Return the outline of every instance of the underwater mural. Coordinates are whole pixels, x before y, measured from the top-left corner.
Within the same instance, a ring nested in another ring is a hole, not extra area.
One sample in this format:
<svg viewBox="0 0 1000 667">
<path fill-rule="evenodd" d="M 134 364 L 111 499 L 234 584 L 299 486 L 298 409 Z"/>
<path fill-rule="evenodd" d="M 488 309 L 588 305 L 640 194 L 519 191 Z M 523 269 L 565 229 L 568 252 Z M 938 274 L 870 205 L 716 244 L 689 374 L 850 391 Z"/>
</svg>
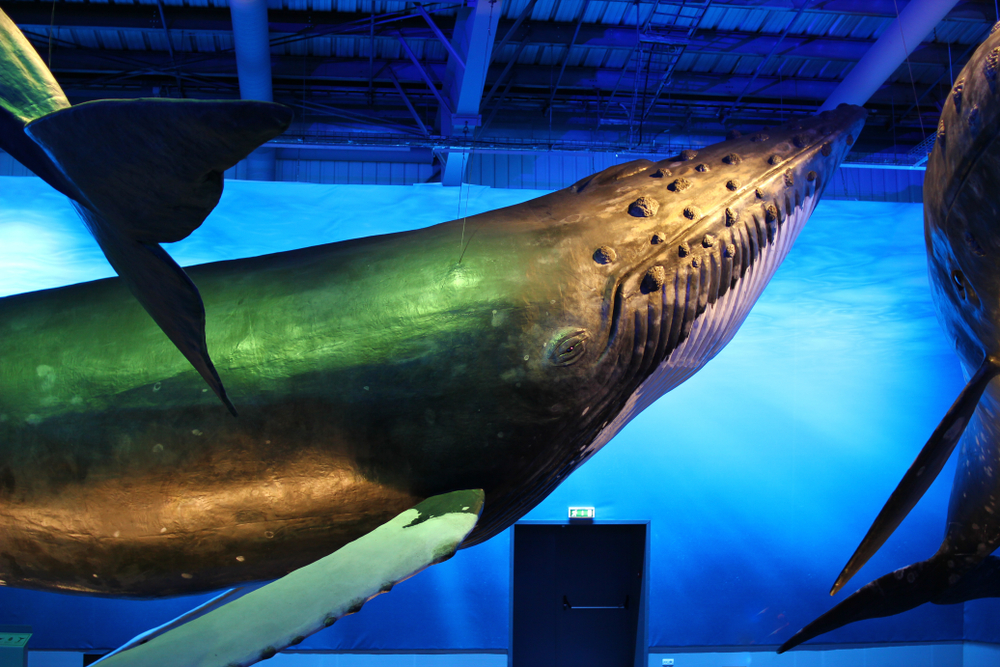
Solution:
<svg viewBox="0 0 1000 667">
<path fill-rule="evenodd" d="M 1000 177 L 1000 152 L 995 141 L 1000 125 L 1000 107 L 995 100 L 1000 56 L 1000 34 L 995 26 L 990 37 L 980 45 L 957 79 L 942 112 L 935 145 L 928 162 L 924 188 L 924 224 L 931 292 L 940 323 L 954 345 L 968 382 L 884 506 L 832 588 L 831 595 L 840 590 L 892 534 L 941 471 L 959 441 L 961 448 L 949 505 L 944 539 L 935 555 L 874 580 L 802 629 L 779 648 L 779 653 L 851 622 L 901 613 L 925 603 L 956 604 L 980 598 L 1000 597 L 1000 559 L 990 555 L 1000 544 L 1000 518 L 995 514 L 1000 488 L 1000 389 L 994 379 L 1000 372 L 1000 273 L 995 258 L 1000 250 L 1000 205 L 995 194 Z"/>
</svg>

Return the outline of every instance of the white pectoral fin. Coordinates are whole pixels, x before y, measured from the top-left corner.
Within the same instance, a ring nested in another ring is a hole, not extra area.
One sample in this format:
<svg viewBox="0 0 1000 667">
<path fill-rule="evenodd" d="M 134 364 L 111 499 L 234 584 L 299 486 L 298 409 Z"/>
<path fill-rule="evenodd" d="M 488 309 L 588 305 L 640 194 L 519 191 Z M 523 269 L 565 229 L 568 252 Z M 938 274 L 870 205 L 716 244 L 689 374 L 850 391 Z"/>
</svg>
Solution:
<svg viewBox="0 0 1000 667">
<path fill-rule="evenodd" d="M 363 603 L 431 565 L 449 559 L 478 522 L 484 499 L 482 490 L 468 490 L 434 496 L 332 554 L 219 607 L 213 599 L 208 613 L 191 613 L 196 617 L 164 632 L 151 631 L 98 661 L 104 667 L 242 667 L 272 657 L 275 653 L 332 624 L 336 619 L 359 611 Z"/>
</svg>

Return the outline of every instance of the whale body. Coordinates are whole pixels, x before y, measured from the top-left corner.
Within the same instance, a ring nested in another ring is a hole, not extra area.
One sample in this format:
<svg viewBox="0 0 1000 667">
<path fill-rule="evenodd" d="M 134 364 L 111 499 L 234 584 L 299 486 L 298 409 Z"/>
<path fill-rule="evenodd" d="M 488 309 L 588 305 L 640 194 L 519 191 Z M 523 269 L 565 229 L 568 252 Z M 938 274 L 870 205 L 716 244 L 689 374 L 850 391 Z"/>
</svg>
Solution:
<svg viewBox="0 0 1000 667">
<path fill-rule="evenodd" d="M 153 596 L 209 590 L 243 581 L 274 578 L 332 552 L 427 497 L 459 489 L 484 489 L 484 513 L 464 547 L 490 538 L 524 515 L 649 404 L 696 372 L 731 339 L 792 244 L 865 120 L 861 108 L 847 107 L 657 162 L 638 160 L 603 171 L 565 189 L 518 205 L 418 230 L 188 268 L 206 303 L 208 347 L 240 415 L 234 419 L 116 278 L 0 299 L 0 579 L 10 586 L 120 596 Z"/>
</svg>

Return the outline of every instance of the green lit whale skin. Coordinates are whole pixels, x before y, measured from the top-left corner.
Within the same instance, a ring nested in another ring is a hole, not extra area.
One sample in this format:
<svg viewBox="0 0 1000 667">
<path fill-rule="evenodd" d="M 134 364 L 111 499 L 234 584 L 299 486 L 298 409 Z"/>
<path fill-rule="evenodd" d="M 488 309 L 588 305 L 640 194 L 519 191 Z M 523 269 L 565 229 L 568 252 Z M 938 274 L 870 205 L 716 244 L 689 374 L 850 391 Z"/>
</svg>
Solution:
<svg viewBox="0 0 1000 667">
<path fill-rule="evenodd" d="M 484 514 L 465 546 L 493 537 L 526 513 L 651 402 L 695 373 L 732 338 L 799 232 L 864 121 L 865 111 L 847 105 L 835 111 L 656 163 L 640 160 L 608 169 L 568 188 L 519 205 L 419 230 L 189 268 L 206 302 L 208 344 L 241 416 L 232 418 L 116 278 L 0 299 L 0 577 L 10 586 L 122 596 L 152 596 L 209 590 L 243 581 L 273 578 L 330 553 L 427 497 L 457 489 L 482 488 L 486 495 Z"/>
<path fill-rule="evenodd" d="M 1000 386 L 1000 279 L 997 260 L 1000 255 L 1000 147 L 996 140 L 1000 131 L 1000 106 L 996 101 L 1000 56 L 1000 34 L 996 26 L 959 75 L 943 110 L 924 182 L 924 221 L 931 294 L 943 329 L 954 344 L 968 383 L 898 486 L 834 586 L 836 592 L 884 542 L 937 476 L 958 444 L 960 452 L 949 505 L 944 538 L 937 552 L 928 559 L 899 569 L 870 582 L 798 632 L 781 647 L 781 652 L 851 622 L 901 613 L 925 603 L 953 604 L 984 597 L 1000 597 L 1000 559 L 991 555 L 1000 545 Z"/>
</svg>

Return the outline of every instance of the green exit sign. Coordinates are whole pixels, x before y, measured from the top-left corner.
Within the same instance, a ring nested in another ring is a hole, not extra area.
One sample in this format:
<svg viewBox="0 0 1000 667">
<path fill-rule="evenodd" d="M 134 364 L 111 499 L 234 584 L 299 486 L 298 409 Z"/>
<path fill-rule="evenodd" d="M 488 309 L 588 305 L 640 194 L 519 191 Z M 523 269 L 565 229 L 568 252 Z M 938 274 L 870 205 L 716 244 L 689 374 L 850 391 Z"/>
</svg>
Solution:
<svg viewBox="0 0 1000 667">
<path fill-rule="evenodd" d="M 569 507 L 569 519 L 591 519 L 595 518 L 595 508 L 591 507 Z"/>
</svg>

